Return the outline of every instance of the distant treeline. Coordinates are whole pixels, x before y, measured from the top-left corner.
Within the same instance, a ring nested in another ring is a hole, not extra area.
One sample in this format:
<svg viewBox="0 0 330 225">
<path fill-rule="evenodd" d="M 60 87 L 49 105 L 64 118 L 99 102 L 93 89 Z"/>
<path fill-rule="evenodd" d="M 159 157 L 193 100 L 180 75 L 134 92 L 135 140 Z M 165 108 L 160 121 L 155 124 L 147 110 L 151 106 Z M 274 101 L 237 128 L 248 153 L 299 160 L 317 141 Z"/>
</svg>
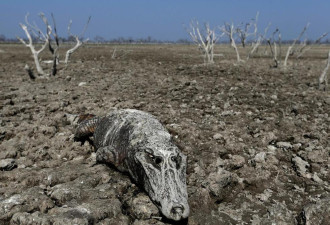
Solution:
<svg viewBox="0 0 330 225">
<path fill-rule="evenodd" d="M 113 43 L 114 44 L 159 44 L 163 43 L 184 44 L 192 44 L 193 42 L 189 39 L 182 38 L 175 41 L 171 40 L 170 41 L 158 40 L 153 38 L 149 36 L 145 38 L 126 38 L 122 37 L 110 39 L 107 39 L 101 36 L 95 36 L 93 39 L 88 41 L 88 43 L 103 44 L 109 43 L 109 44 Z M 0 34 L 0 43 L 20 43 L 18 39 L 16 38 L 8 38 L 4 35 Z M 70 36 L 66 38 L 64 37 L 59 37 L 59 41 L 62 43 L 70 43 L 75 42 L 75 38 L 72 36 Z M 293 43 L 294 40 L 282 40 L 282 44 L 289 44 Z M 217 42 L 220 44 L 228 44 L 231 42 L 228 40 L 221 40 Z M 320 43 L 324 44 L 330 44 L 330 39 L 325 39 L 325 40 Z M 36 43 L 41 42 L 38 38 L 33 37 L 33 42 Z M 313 44 L 315 42 L 312 40 L 307 40 L 306 44 L 309 45 L 309 44 Z M 266 42 L 265 40 L 263 44 L 267 44 L 267 40 Z M 251 41 L 247 41 L 247 43 L 251 43 Z M 28 40 L 26 39 L 22 39 L 26 41 Z"/>
</svg>

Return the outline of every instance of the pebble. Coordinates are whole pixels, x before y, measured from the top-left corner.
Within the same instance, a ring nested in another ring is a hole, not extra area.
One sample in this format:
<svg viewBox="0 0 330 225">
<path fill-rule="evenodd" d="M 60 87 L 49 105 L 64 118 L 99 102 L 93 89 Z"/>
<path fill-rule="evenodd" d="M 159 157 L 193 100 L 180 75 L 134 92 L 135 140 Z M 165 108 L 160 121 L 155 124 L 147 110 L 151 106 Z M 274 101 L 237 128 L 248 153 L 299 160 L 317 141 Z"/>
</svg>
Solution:
<svg viewBox="0 0 330 225">
<path fill-rule="evenodd" d="M 219 133 L 215 134 L 214 133 L 213 139 L 218 140 L 220 140 L 223 136 Z"/>
<path fill-rule="evenodd" d="M 276 145 L 278 148 L 282 148 L 287 149 L 292 148 L 292 147 L 291 143 L 287 142 L 277 142 Z"/>
<path fill-rule="evenodd" d="M 84 86 L 88 83 L 84 82 L 81 82 L 77 85 L 80 86 Z"/>
<path fill-rule="evenodd" d="M 256 155 L 254 159 L 256 163 L 257 162 L 261 163 L 265 162 L 266 153 L 264 152 L 260 152 L 257 154 Z"/>
<path fill-rule="evenodd" d="M 17 167 L 17 165 L 14 159 L 10 158 L 6 158 L 8 159 L 4 159 L 0 160 L 0 170 L 4 171 L 8 171 L 12 170 Z"/>
<path fill-rule="evenodd" d="M 270 97 L 272 98 L 270 99 L 277 100 L 277 95 L 271 95 Z"/>
<path fill-rule="evenodd" d="M 268 145 L 267 148 L 269 151 L 275 151 L 276 149 L 276 147 L 272 145 Z"/>
<path fill-rule="evenodd" d="M 305 161 L 301 158 L 298 156 L 294 156 L 292 159 L 292 161 L 294 165 L 294 167 L 298 175 L 300 176 L 309 178 L 309 174 L 307 170 L 308 167 L 310 167 L 309 163 Z"/>
</svg>

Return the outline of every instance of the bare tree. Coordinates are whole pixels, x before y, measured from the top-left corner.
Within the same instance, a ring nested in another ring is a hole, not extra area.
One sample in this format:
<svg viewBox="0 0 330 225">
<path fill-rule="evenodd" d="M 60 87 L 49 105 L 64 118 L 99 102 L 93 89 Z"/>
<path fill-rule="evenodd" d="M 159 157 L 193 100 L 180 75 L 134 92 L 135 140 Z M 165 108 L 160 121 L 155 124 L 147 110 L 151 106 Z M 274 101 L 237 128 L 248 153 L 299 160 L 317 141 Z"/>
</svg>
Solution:
<svg viewBox="0 0 330 225">
<path fill-rule="evenodd" d="M 326 66 L 319 78 L 319 90 L 320 88 L 321 90 L 324 83 L 324 88 L 322 89 L 326 90 L 328 83 L 328 79 L 327 74 L 330 64 L 330 50 L 328 53 L 328 57 Z"/>
<path fill-rule="evenodd" d="M 270 22 L 266 28 L 265 27 L 264 34 L 259 34 L 257 39 L 253 42 L 252 43 L 250 52 L 248 53 L 247 60 L 249 60 L 249 59 L 257 50 L 261 43 L 265 40 L 266 40 L 267 35 L 269 27 L 270 27 L 271 23 Z"/>
<path fill-rule="evenodd" d="M 235 49 L 237 60 L 237 62 L 241 62 L 244 60 L 241 60 L 239 52 L 235 42 L 235 38 L 234 36 L 236 32 L 233 23 L 229 24 L 230 23 L 225 23 L 224 26 L 220 27 L 220 29 L 223 33 L 223 34 L 227 35 L 230 41 L 231 46 Z"/>
<path fill-rule="evenodd" d="M 25 24 L 20 23 L 20 26 L 24 31 L 26 35 L 29 42 L 27 44 L 22 38 L 18 37 L 16 38 L 21 41 L 25 46 L 30 48 L 33 57 L 37 70 L 38 75 L 42 77 L 48 76 L 47 75 L 43 70 L 40 64 L 39 58 L 39 54 L 44 50 L 49 43 L 49 37 L 52 31 L 51 27 L 47 25 L 47 32 L 45 35 L 38 26 L 34 23 L 33 25 L 29 23 L 28 18 L 29 14 L 26 14 L 25 19 Z M 42 43 L 42 47 L 38 50 L 36 50 L 34 45 L 33 42 L 33 37 L 38 38 Z"/>
<path fill-rule="evenodd" d="M 52 60 L 42 62 L 49 63 L 53 63 L 51 73 L 54 76 L 57 72 L 57 65 L 60 63 L 59 58 L 59 38 L 57 33 L 57 29 L 55 19 L 53 14 L 51 14 L 53 25 L 50 25 L 47 18 L 44 13 L 40 13 L 39 16 L 42 20 L 46 28 L 46 33 L 43 33 L 41 29 L 37 26 L 35 22 L 32 25 L 28 20 L 29 13 L 25 17 L 25 24 L 20 23 L 21 28 L 23 29 L 26 35 L 29 42 L 27 43 L 23 38 L 17 37 L 25 46 L 29 47 L 32 53 L 37 70 L 39 77 L 47 77 L 50 75 L 45 73 L 40 64 L 39 55 L 47 46 L 53 57 Z M 89 17 L 87 23 L 86 23 L 82 32 L 80 35 L 72 35 L 71 31 L 71 27 L 72 21 L 70 21 L 68 28 L 68 33 L 76 40 L 77 44 L 66 52 L 65 63 L 67 64 L 69 60 L 71 54 L 82 45 L 82 43 L 86 42 L 88 39 L 81 41 L 90 21 L 91 17 Z M 33 75 L 33 71 L 28 65 L 24 68 L 28 73 L 31 79 L 37 78 Z M 42 47 L 38 50 L 36 50 L 33 41 L 38 40 L 42 43 Z"/>
<path fill-rule="evenodd" d="M 47 36 L 48 40 L 48 46 L 50 51 L 53 56 L 53 60 L 52 61 L 53 63 L 51 75 L 56 75 L 57 71 L 57 65 L 59 62 L 59 57 L 58 53 L 59 45 L 59 40 L 57 32 L 56 24 L 55 19 L 53 14 L 51 14 L 53 23 L 53 28 L 54 26 L 53 32 L 51 31 L 49 32 L 52 34 L 55 41 L 55 47 L 52 46 L 52 40 L 51 35 L 49 35 Z M 51 28 L 46 17 L 43 13 L 40 13 L 40 16 L 45 24 L 47 28 L 51 30 Z"/>
<path fill-rule="evenodd" d="M 89 39 L 82 40 L 84 34 L 89 24 L 91 17 L 90 15 L 87 22 L 88 23 L 86 23 L 82 32 L 80 35 L 75 35 L 71 33 L 71 29 L 72 21 L 71 19 L 68 26 L 68 32 L 69 36 L 75 37 L 74 38 L 76 42 L 76 45 L 72 48 L 67 51 L 66 54 L 65 60 L 65 64 L 67 64 L 69 60 L 72 53 L 78 49 L 81 45 L 89 40 Z"/>
<path fill-rule="evenodd" d="M 255 40 L 257 37 L 257 32 L 258 30 L 257 25 L 259 14 L 259 12 L 257 12 L 256 17 L 253 19 L 251 19 L 251 22 L 245 23 L 246 24 L 242 23 L 236 29 L 237 34 L 241 42 L 243 48 L 245 48 L 247 39 L 250 36 L 254 35 Z M 253 26 L 254 28 L 253 32 L 250 32 L 250 30 Z"/>
<path fill-rule="evenodd" d="M 297 41 L 299 41 L 304 34 L 308 28 L 310 24 L 311 23 L 307 23 L 305 27 L 304 27 L 302 31 L 299 35 L 288 48 L 284 62 L 283 66 L 286 67 L 287 65 L 287 61 L 289 57 L 289 56 L 294 54 L 293 49 Z"/>
<path fill-rule="evenodd" d="M 299 55 L 298 53 L 297 58 L 299 58 L 307 51 L 311 48 L 310 44 L 308 47 L 307 44 L 307 38 L 302 44 L 300 48 L 297 52 L 299 52 Z M 321 44 L 321 40 L 328 35 L 328 32 L 326 32 L 322 34 L 319 38 L 314 41 L 313 45 L 319 45 Z"/>
<path fill-rule="evenodd" d="M 201 30 L 198 22 L 193 22 L 193 20 L 190 24 L 190 29 L 186 32 L 188 32 L 192 40 L 199 48 L 202 52 L 204 57 L 204 63 L 206 64 L 210 64 L 214 63 L 214 48 L 215 44 L 218 40 L 220 37 L 215 34 L 215 30 L 210 28 L 209 24 L 207 23 L 204 24 L 204 29 Z"/>
<path fill-rule="evenodd" d="M 279 29 L 277 28 L 273 33 L 271 38 L 268 39 L 267 42 L 270 48 L 271 53 L 273 58 L 274 63 L 275 63 L 273 67 L 277 68 L 279 66 L 281 57 L 281 34 Z M 276 33 L 277 35 L 277 41 L 276 38 Z M 278 48 L 277 46 L 278 44 Z"/>
</svg>

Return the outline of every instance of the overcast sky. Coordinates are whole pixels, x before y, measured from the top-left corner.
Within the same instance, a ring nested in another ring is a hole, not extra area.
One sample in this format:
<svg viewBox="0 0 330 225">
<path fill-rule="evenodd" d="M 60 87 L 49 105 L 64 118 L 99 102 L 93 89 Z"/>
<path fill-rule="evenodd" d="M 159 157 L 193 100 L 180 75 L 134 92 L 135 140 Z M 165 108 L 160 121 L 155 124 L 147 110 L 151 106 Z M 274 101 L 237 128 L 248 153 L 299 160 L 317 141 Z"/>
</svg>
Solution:
<svg viewBox="0 0 330 225">
<path fill-rule="evenodd" d="M 213 26 L 221 25 L 225 22 L 232 22 L 236 23 L 245 22 L 254 17 L 257 11 L 260 11 L 259 22 L 259 27 L 261 31 L 269 22 L 273 23 L 269 31 L 275 30 L 277 26 L 281 31 L 283 39 L 294 39 L 300 32 L 307 22 L 312 23 L 307 33 L 309 38 L 314 39 L 330 29 L 330 0 L 225 0 L 116 0 L 58 0 L 54 1 L 40 0 L 0 0 L 0 33 L 8 37 L 25 36 L 18 24 L 24 21 L 25 14 L 29 11 L 31 20 L 41 24 L 37 16 L 39 12 L 43 12 L 49 17 L 52 12 L 55 16 L 60 36 L 67 36 L 66 31 L 69 20 L 73 20 L 72 29 L 73 33 L 80 33 L 89 16 L 93 16 L 85 36 L 92 39 L 97 35 L 110 39 L 121 37 L 144 38 L 150 36 L 155 39 L 162 40 L 170 40 L 174 41 L 183 38 L 189 38 L 183 26 L 189 24 L 191 19 L 197 19 L 200 23 L 208 22 Z"/>
</svg>

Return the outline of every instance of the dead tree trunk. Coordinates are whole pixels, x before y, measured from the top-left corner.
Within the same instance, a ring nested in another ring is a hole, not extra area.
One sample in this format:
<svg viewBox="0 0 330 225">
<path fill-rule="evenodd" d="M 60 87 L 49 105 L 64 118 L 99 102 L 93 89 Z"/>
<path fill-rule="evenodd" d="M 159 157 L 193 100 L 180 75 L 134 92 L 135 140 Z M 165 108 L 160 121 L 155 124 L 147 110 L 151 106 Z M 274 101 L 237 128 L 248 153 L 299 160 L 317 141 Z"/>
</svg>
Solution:
<svg viewBox="0 0 330 225">
<path fill-rule="evenodd" d="M 53 57 L 53 64 L 51 73 L 54 77 L 56 75 L 57 71 L 57 65 L 59 62 L 59 57 L 58 53 L 59 45 L 59 40 L 58 38 L 56 25 L 54 16 L 55 15 L 51 14 L 53 22 L 54 31 L 50 33 L 52 33 L 55 40 L 55 43 L 56 47 L 53 47 L 52 44 L 52 39 L 50 35 L 47 35 L 48 43 L 48 47 Z M 40 13 L 40 16 L 44 22 L 47 28 L 47 29 L 51 29 L 47 19 L 43 13 Z"/>
<path fill-rule="evenodd" d="M 21 23 L 20 22 L 20 26 L 24 31 L 26 35 L 29 42 L 27 44 L 22 38 L 18 37 L 16 38 L 27 47 L 30 48 L 36 67 L 38 75 L 42 77 L 48 76 L 43 70 L 40 64 L 39 58 L 39 54 L 44 50 L 49 43 L 49 39 L 46 37 L 49 36 L 51 32 L 51 28 L 47 26 L 47 34 L 45 35 L 36 25 L 32 25 L 28 22 L 28 18 L 29 14 L 27 14 L 25 18 L 26 25 Z M 31 35 L 29 31 L 30 30 L 34 36 L 39 36 L 39 41 L 40 39 L 43 43 L 44 42 L 39 50 L 36 50 L 34 45 L 33 44 L 32 36 Z"/>
<path fill-rule="evenodd" d="M 326 66 L 319 78 L 319 87 L 320 91 L 322 89 L 326 90 L 326 89 L 328 85 L 328 79 L 327 74 L 330 64 L 330 50 L 328 53 L 328 57 Z M 323 86 L 324 88 L 321 87 Z"/>
<path fill-rule="evenodd" d="M 209 24 L 205 23 L 204 29 L 202 32 L 200 29 L 198 22 L 193 23 L 192 21 L 190 24 L 190 30 L 188 30 L 188 32 L 190 36 L 193 41 L 199 48 L 202 51 L 204 59 L 204 63 L 206 64 L 210 64 L 214 63 L 214 47 L 219 38 L 220 37 L 216 35 L 214 30 L 210 29 L 210 28 Z"/>
<path fill-rule="evenodd" d="M 89 24 L 91 17 L 91 15 L 88 19 L 87 23 L 86 23 L 82 32 L 80 35 L 73 35 L 71 32 L 72 19 L 70 22 L 68 26 L 68 32 L 69 36 L 73 36 L 74 37 L 76 41 L 76 45 L 72 48 L 67 51 L 66 54 L 65 60 L 65 64 L 68 64 L 70 58 L 72 54 L 73 53 L 84 43 L 88 41 L 88 39 L 87 39 L 83 41 L 81 40 Z"/>
<path fill-rule="evenodd" d="M 234 38 L 235 32 L 234 26 L 233 22 L 232 24 L 224 23 L 226 24 L 222 27 L 220 27 L 220 30 L 226 35 L 227 35 L 230 41 L 231 46 L 235 49 L 237 60 L 237 62 L 243 62 L 243 60 L 241 60 L 239 52 L 235 42 L 235 36 Z"/>
<path fill-rule="evenodd" d="M 257 12 L 256 17 L 249 22 L 244 24 L 245 23 L 241 23 L 236 29 L 236 32 L 239 38 L 243 48 L 245 48 L 248 37 L 254 35 L 255 40 L 257 37 L 257 25 L 259 14 L 259 12 Z M 250 32 L 250 28 L 253 27 L 255 27 L 254 28 L 253 32 Z"/>
<path fill-rule="evenodd" d="M 280 64 L 281 56 L 281 34 L 278 28 L 273 32 L 272 37 L 273 38 L 268 39 L 267 42 L 270 48 L 271 54 L 273 58 L 274 63 L 275 63 L 273 67 L 277 68 Z M 275 35 L 278 34 L 278 35 L 277 44 L 276 41 Z M 277 45 L 279 45 L 279 50 L 277 49 Z"/>
</svg>

